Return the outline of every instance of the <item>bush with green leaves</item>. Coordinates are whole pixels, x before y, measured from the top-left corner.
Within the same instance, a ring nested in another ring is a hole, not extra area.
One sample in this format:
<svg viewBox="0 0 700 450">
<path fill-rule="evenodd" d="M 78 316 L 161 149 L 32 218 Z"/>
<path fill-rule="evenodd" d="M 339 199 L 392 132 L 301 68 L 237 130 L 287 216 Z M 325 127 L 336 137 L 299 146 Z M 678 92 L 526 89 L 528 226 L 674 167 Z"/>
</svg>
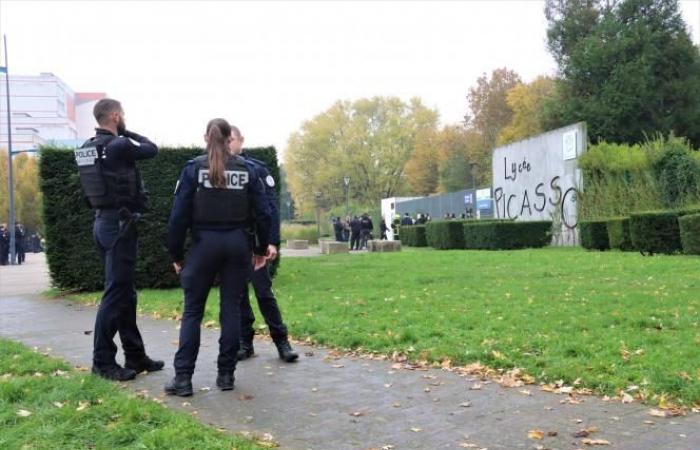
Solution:
<svg viewBox="0 0 700 450">
<path fill-rule="evenodd" d="M 579 224 L 579 229 L 581 246 L 587 249 L 606 250 L 610 248 L 607 226 L 607 220 L 597 220 L 595 221 L 581 221 Z"/>
<path fill-rule="evenodd" d="M 660 211 L 658 212 L 649 212 L 632 214 L 630 218 L 630 232 L 632 243 L 635 249 L 648 254 L 661 253 L 672 254 L 681 250 L 682 248 L 678 223 L 679 212 L 675 211 Z"/>
<path fill-rule="evenodd" d="M 432 221 L 426 225 L 426 236 L 427 244 L 437 249 L 460 249 L 464 248 L 463 221 L 453 220 L 455 221 L 446 220 L 444 221 Z M 404 231 L 402 227 L 401 234 Z"/>
<path fill-rule="evenodd" d="M 700 164 L 693 154 L 693 150 L 687 142 L 683 139 L 672 137 L 665 141 L 665 145 L 657 153 L 652 164 L 652 168 L 659 185 L 661 197 L 666 207 L 677 207 L 685 204 L 688 200 L 692 201 L 697 199 L 700 186 Z"/>
<path fill-rule="evenodd" d="M 483 221 L 470 221 L 464 222 L 463 229 L 465 248 L 472 249 L 479 249 L 500 250 L 530 248 L 540 248 L 548 245 L 551 241 L 552 221 L 521 221 L 499 220 L 485 220 Z"/>
<path fill-rule="evenodd" d="M 411 226 L 403 226 L 401 229 L 400 239 L 402 244 L 403 245 L 415 247 L 427 247 L 428 245 L 426 235 L 426 225 L 413 225 Z"/>
<path fill-rule="evenodd" d="M 700 255 L 700 214 L 688 214 L 690 215 L 685 215 L 678 218 L 681 241 L 683 252 L 686 254 Z"/>
<path fill-rule="evenodd" d="M 667 138 L 660 136 L 639 145 L 613 144 L 604 142 L 591 146 L 579 159 L 579 166 L 583 173 L 584 187 L 579 204 L 579 217 L 583 220 L 599 220 L 604 218 L 626 216 L 635 212 L 659 210 L 670 207 L 681 208 L 697 203 L 700 198 L 700 152 L 694 150 L 685 139 L 671 135 Z"/>
<path fill-rule="evenodd" d="M 608 239 L 610 248 L 625 251 L 629 251 L 634 249 L 631 239 L 630 230 L 630 219 L 627 217 L 622 217 L 620 218 L 615 218 L 607 220 L 607 227 Z"/>
<path fill-rule="evenodd" d="M 53 285 L 64 290 L 98 290 L 102 288 L 104 273 L 92 235 L 93 212 L 85 201 L 81 188 L 73 152 L 64 148 L 42 147 L 40 155 L 40 183 L 43 196 L 45 226 L 47 246 L 46 252 Z M 167 227 L 175 185 L 186 162 L 204 152 L 201 148 L 162 148 L 155 158 L 137 163 L 149 194 L 149 209 L 138 224 L 139 246 L 136 281 L 137 287 L 164 288 L 179 286 L 179 282 L 172 269 L 166 246 Z M 267 163 L 273 178 L 280 179 L 275 147 L 246 149 L 252 157 Z M 277 266 L 275 262 L 273 273 Z"/>
</svg>

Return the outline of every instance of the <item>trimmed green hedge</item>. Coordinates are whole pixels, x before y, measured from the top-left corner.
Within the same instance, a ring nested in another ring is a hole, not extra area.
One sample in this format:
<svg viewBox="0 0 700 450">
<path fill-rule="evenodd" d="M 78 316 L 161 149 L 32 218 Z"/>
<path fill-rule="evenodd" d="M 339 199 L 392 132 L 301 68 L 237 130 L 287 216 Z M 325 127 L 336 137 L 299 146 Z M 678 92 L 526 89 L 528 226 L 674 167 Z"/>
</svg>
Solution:
<svg viewBox="0 0 700 450">
<path fill-rule="evenodd" d="M 437 249 L 464 249 L 463 221 L 435 221 L 431 222 L 426 225 L 426 236 L 427 244 Z M 400 233 L 403 233 L 403 228 Z"/>
<path fill-rule="evenodd" d="M 609 244 L 610 248 L 626 251 L 634 250 L 632 243 L 630 232 L 630 218 L 615 218 L 607 221 L 607 228 Z"/>
<path fill-rule="evenodd" d="M 581 246 L 587 249 L 600 250 L 605 250 L 610 249 L 610 244 L 609 240 L 606 220 L 598 220 L 594 221 L 581 221 L 579 225 L 579 229 Z"/>
<path fill-rule="evenodd" d="M 463 231 L 465 248 L 472 249 L 480 249 L 499 250 L 529 248 L 539 248 L 548 245 L 551 241 L 551 235 L 552 221 L 528 221 L 486 220 L 484 221 L 468 221 L 463 223 Z"/>
<path fill-rule="evenodd" d="M 428 245 L 426 235 L 426 225 L 413 225 L 411 226 L 406 226 L 402 227 L 400 236 L 400 240 L 403 245 L 417 247 L 427 247 Z"/>
<path fill-rule="evenodd" d="M 650 254 L 659 253 L 671 254 L 682 250 L 678 220 L 679 213 L 675 211 L 661 211 L 659 212 L 649 212 L 636 214 L 632 214 L 630 218 L 630 231 L 633 247 L 641 252 Z"/>
<path fill-rule="evenodd" d="M 700 214 L 690 214 L 679 217 L 678 221 L 683 252 L 687 254 L 691 254 L 700 255 Z"/>
<path fill-rule="evenodd" d="M 47 147 L 42 147 L 40 155 L 40 183 L 43 196 L 45 229 L 47 245 L 46 254 L 54 286 L 66 290 L 98 290 L 103 288 L 103 270 L 92 235 L 93 213 L 84 199 L 72 150 Z M 179 282 L 172 270 L 166 246 L 167 224 L 172 203 L 175 184 L 186 162 L 203 153 L 203 148 L 161 148 L 157 158 L 137 163 L 150 196 L 149 209 L 138 226 L 139 240 L 139 252 L 136 283 L 138 288 L 167 288 L 179 286 Z M 266 162 L 275 180 L 279 181 L 279 170 L 275 147 L 246 149 L 252 157 Z M 280 182 L 275 185 L 279 193 Z M 276 263 L 271 270 L 276 270 Z"/>
</svg>

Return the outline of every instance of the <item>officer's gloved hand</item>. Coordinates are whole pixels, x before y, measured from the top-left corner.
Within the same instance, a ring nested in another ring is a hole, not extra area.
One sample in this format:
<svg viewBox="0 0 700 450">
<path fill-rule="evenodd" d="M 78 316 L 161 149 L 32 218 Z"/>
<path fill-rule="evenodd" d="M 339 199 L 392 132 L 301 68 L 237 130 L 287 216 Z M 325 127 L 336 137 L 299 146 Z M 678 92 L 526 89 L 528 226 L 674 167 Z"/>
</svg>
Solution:
<svg viewBox="0 0 700 450">
<path fill-rule="evenodd" d="M 129 130 L 125 129 L 122 134 L 122 136 L 132 139 L 137 142 L 142 143 L 146 142 L 150 142 L 147 138 Z"/>
</svg>

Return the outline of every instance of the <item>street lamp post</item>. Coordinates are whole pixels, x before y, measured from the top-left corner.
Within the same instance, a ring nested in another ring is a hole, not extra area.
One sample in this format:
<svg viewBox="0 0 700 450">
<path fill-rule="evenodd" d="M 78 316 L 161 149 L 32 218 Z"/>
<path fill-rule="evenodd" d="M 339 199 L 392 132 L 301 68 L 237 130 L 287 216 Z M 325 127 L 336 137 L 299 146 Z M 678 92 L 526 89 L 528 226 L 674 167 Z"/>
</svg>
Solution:
<svg viewBox="0 0 700 450">
<path fill-rule="evenodd" d="M 320 239 L 320 208 L 319 203 L 322 193 L 318 191 L 314 192 L 316 203 L 315 201 L 316 211 L 317 233 L 318 238 Z"/>
<path fill-rule="evenodd" d="M 289 200 L 286 201 L 287 209 L 287 216 L 288 220 L 292 220 L 293 219 L 291 211 L 291 201 Z"/>
<path fill-rule="evenodd" d="M 346 192 L 346 217 L 350 216 L 349 215 L 349 189 L 350 177 L 345 175 L 343 179 L 344 183 Z"/>
</svg>

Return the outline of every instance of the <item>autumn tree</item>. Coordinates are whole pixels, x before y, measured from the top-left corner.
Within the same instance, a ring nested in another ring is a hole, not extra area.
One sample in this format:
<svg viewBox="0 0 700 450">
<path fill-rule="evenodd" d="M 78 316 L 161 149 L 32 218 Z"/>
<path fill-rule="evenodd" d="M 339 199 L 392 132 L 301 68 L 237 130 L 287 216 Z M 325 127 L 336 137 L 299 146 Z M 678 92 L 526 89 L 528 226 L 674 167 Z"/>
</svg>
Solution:
<svg viewBox="0 0 700 450">
<path fill-rule="evenodd" d="M 440 154 L 438 146 L 438 138 L 437 133 L 433 130 L 427 130 L 416 137 L 415 149 L 413 154 L 406 164 L 405 170 L 405 174 L 412 193 L 420 195 L 428 195 L 437 192 L 440 181 L 439 167 L 440 161 Z"/>
<path fill-rule="evenodd" d="M 28 230 L 39 230 L 43 229 L 42 208 L 42 199 L 39 187 L 38 168 L 38 162 L 36 157 L 25 154 L 21 154 L 14 157 L 13 170 L 15 201 L 15 216 L 17 221 L 22 223 Z M 7 151 L 3 149 L 0 153 L 0 223 L 9 223 L 8 163 Z"/>
<path fill-rule="evenodd" d="M 435 131 L 438 113 L 424 106 L 420 100 L 415 98 L 406 103 L 395 97 L 374 97 L 353 101 L 338 101 L 328 109 L 302 125 L 301 129 L 290 136 L 285 156 L 289 186 L 296 205 L 303 212 L 309 212 L 316 206 L 331 207 L 344 204 L 345 199 L 343 177 L 350 176 L 350 195 L 352 200 L 364 205 L 373 205 L 381 198 L 394 196 L 407 191 L 408 186 L 404 175 L 406 163 L 416 149 L 416 141 L 421 134 Z"/>
<path fill-rule="evenodd" d="M 521 82 L 520 76 L 515 72 L 506 68 L 494 69 L 489 77 L 485 74 L 478 78 L 475 86 L 469 89 L 469 93 L 467 97 L 469 110 L 465 117 L 465 123 L 467 127 L 473 129 L 482 135 L 487 148 L 494 145 L 501 130 L 511 121 L 513 113 L 507 101 L 507 92 Z"/>
<path fill-rule="evenodd" d="M 545 131 L 545 119 L 544 114 L 545 102 L 555 96 L 556 81 L 550 77 L 540 76 L 530 83 L 521 83 L 510 89 L 507 94 L 507 103 L 513 112 L 512 120 L 502 129 L 497 140 L 497 145 L 503 145 L 537 135 Z"/>
</svg>

